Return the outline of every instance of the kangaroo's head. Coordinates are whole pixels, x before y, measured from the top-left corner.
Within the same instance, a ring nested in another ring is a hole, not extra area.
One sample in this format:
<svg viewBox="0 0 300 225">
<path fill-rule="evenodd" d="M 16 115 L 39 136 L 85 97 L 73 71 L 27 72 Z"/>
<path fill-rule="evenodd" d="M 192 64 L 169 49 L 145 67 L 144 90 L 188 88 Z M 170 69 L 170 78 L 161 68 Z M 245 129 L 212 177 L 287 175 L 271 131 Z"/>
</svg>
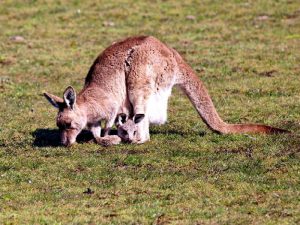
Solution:
<svg viewBox="0 0 300 225">
<path fill-rule="evenodd" d="M 72 86 L 68 86 L 65 91 L 64 91 L 63 98 L 47 93 L 44 93 L 44 95 L 49 102 L 56 108 L 58 109 L 58 113 L 56 119 L 56 123 L 60 131 L 61 139 L 61 143 L 65 146 L 69 146 L 73 144 L 76 140 L 77 136 L 86 125 L 87 121 L 85 114 L 80 108 L 76 102 L 76 93 Z"/>
<path fill-rule="evenodd" d="M 122 113 L 118 115 L 116 125 L 117 125 L 117 129 L 118 135 L 122 140 L 123 141 L 129 143 L 134 143 L 138 141 L 138 124 L 143 120 L 144 116 L 144 114 L 136 114 L 132 119 L 128 119 L 128 115 Z"/>
</svg>

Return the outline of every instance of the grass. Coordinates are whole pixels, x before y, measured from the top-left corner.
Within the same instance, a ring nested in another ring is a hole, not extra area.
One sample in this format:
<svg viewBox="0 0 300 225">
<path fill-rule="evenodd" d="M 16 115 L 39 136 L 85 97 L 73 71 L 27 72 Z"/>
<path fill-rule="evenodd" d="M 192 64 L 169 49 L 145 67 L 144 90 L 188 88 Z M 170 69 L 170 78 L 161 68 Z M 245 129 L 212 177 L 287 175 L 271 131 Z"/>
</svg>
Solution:
<svg viewBox="0 0 300 225">
<path fill-rule="evenodd" d="M 0 195 L 0 224 L 9 224 L 212 224 L 296 224 L 300 222 L 300 163 L 299 159 L 300 139 L 300 6 L 297 0 L 227 1 L 162 1 L 102 1 L 98 4 L 94 1 L 11 1 L 1 1 L 0 16 Z M 142 145 L 123 144 L 118 146 L 106 148 L 87 142 L 88 135 L 83 135 L 80 143 L 70 149 L 58 146 L 58 132 L 55 125 L 56 112 L 41 95 L 44 90 L 61 96 L 65 87 L 72 84 L 78 92 L 83 85 L 84 78 L 95 57 L 111 43 L 130 35 L 153 35 L 178 50 L 198 73 L 208 89 L 222 118 L 229 122 L 249 122 L 264 123 L 291 130 L 292 135 L 218 135 L 209 131 L 202 122 L 186 97 L 176 89 L 169 103 L 169 122 L 165 125 L 151 127 L 151 141 Z M 26 39 L 20 43 L 14 42 L 10 38 L 17 34 Z"/>
</svg>

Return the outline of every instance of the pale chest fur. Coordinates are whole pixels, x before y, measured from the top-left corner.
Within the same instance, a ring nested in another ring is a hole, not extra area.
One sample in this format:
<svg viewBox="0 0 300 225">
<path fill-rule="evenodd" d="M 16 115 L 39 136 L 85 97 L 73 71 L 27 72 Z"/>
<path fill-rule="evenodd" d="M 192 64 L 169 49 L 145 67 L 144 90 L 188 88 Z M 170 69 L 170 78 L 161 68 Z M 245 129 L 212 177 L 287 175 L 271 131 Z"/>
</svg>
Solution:
<svg viewBox="0 0 300 225">
<path fill-rule="evenodd" d="M 149 122 L 153 124 L 164 124 L 167 120 L 167 116 L 168 100 L 171 95 L 172 88 L 175 82 L 175 68 L 178 68 L 173 66 L 172 70 L 164 70 L 168 64 L 162 59 L 159 67 L 151 65 L 146 66 L 146 73 L 153 79 L 151 83 L 150 81 L 152 91 L 149 97 L 147 104 L 147 111 Z"/>
<path fill-rule="evenodd" d="M 155 124 L 164 124 L 167 120 L 167 114 L 168 100 L 171 94 L 173 84 L 170 87 L 163 90 L 159 90 L 159 91 L 152 94 L 149 99 L 147 109 L 148 109 L 147 113 L 148 113 L 149 122 Z"/>
</svg>

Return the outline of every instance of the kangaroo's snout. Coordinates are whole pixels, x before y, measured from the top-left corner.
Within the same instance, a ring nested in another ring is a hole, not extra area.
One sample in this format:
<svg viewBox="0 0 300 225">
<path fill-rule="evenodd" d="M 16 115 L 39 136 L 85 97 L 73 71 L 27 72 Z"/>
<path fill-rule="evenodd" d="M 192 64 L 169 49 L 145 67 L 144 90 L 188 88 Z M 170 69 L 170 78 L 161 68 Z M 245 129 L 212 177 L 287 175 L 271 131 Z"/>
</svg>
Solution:
<svg viewBox="0 0 300 225">
<path fill-rule="evenodd" d="M 72 143 L 71 141 L 67 140 L 65 141 L 61 141 L 61 144 L 66 147 L 71 147 L 74 143 L 75 142 Z"/>
<path fill-rule="evenodd" d="M 77 132 L 76 133 L 74 132 L 68 132 L 68 130 L 63 130 L 65 131 L 61 131 L 61 144 L 67 147 L 69 147 L 75 143 L 76 142 Z"/>
</svg>

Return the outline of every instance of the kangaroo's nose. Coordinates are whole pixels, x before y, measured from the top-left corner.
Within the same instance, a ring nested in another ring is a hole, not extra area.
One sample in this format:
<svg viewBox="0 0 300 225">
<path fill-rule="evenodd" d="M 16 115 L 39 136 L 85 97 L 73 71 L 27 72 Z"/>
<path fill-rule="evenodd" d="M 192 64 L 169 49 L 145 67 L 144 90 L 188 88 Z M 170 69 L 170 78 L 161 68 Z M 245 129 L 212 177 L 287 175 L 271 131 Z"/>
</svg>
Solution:
<svg viewBox="0 0 300 225">
<path fill-rule="evenodd" d="M 62 141 L 61 144 L 66 147 L 70 147 L 73 143 L 72 143 L 68 140 L 64 140 L 66 141 Z"/>
<path fill-rule="evenodd" d="M 72 144 L 69 142 L 64 146 L 69 147 L 71 147 Z"/>
</svg>

